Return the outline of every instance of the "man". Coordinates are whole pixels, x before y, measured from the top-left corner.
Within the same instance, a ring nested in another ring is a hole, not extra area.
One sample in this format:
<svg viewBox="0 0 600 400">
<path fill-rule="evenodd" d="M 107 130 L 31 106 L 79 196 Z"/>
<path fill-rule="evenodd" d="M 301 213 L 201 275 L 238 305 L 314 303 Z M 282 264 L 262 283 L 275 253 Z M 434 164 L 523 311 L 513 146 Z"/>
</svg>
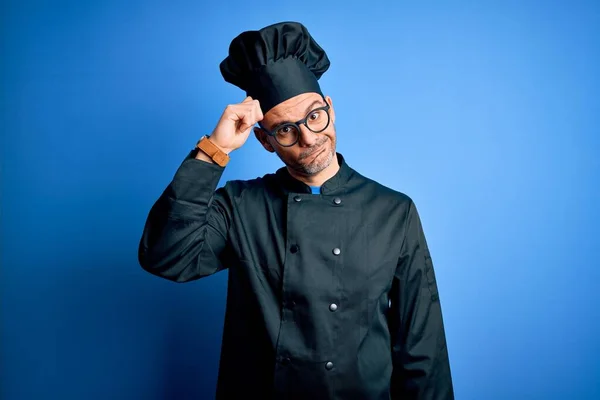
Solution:
<svg viewBox="0 0 600 400">
<path fill-rule="evenodd" d="M 330 67 L 327 56 L 301 23 L 285 22 L 240 34 L 230 45 L 229 54 L 220 67 L 224 79 L 246 91 L 246 100 L 226 108 L 212 134 L 202 138 L 177 170 L 175 176 L 150 211 L 139 246 L 139 262 L 146 271 L 175 282 L 188 282 L 228 269 L 228 293 L 217 390 L 218 399 L 453 399 L 453 388 L 437 284 L 430 255 L 415 204 L 407 195 L 397 192 L 357 173 L 336 150 L 335 113 L 331 98 L 323 95 L 317 80 Z M 286 165 L 274 173 L 252 180 L 234 180 L 216 188 L 231 154 L 244 144 L 252 130 L 267 152 L 275 153 Z M 367 142 L 364 157 L 373 157 Z"/>
</svg>

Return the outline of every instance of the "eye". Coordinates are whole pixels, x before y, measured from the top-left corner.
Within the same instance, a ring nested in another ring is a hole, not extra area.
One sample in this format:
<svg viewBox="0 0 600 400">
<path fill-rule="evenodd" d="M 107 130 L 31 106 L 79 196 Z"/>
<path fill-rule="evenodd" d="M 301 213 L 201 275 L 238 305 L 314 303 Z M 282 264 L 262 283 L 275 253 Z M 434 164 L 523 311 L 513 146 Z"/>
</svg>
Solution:
<svg viewBox="0 0 600 400">
<path fill-rule="evenodd" d="M 309 119 L 314 121 L 315 120 L 319 118 L 320 116 L 321 111 L 319 110 L 320 111 L 315 111 L 309 115 Z"/>
<path fill-rule="evenodd" d="M 279 128 L 276 132 L 277 135 L 285 136 L 286 135 L 290 133 L 291 133 L 293 128 L 290 126 L 286 126 Z"/>
</svg>

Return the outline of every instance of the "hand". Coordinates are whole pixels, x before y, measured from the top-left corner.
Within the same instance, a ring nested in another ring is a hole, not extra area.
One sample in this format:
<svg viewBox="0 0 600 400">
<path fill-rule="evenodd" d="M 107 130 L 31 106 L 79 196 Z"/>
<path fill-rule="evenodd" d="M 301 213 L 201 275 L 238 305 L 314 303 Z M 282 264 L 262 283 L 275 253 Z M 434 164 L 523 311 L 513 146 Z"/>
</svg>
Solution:
<svg viewBox="0 0 600 400">
<path fill-rule="evenodd" d="M 210 136 L 210 140 L 224 151 L 228 153 L 241 147 L 246 141 L 254 125 L 263 119 L 263 114 L 258 100 L 254 100 L 249 95 L 241 103 L 228 105 L 225 109 L 217 125 Z"/>
</svg>

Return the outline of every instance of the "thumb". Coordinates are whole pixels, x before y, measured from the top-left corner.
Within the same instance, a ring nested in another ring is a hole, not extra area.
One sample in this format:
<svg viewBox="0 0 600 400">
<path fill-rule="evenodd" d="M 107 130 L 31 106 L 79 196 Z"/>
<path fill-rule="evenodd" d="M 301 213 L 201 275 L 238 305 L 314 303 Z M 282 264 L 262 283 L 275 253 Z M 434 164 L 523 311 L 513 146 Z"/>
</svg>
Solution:
<svg viewBox="0 0 600 400">
<path fill-rule="evenodd" d="M 246 116 L 244 116 L 240 121 L 238 127 L 238 131 L 242 133 L 246 133 L 252 126 L 254 124 L 250 124 L 249 118 Z"/>
</svg>

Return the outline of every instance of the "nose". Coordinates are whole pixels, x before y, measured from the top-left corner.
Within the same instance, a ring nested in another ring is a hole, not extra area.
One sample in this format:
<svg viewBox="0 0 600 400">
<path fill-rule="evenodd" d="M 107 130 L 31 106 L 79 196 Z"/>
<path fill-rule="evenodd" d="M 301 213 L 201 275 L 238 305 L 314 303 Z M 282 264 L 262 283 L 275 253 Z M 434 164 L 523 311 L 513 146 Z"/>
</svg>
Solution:
<svg viewBox="0 0 600 400">
<path fill-rule="evenodd" d="M 318 134 L 311 131 L 303 124 L 301 125 L 300 126 L 300 131 L 298 140 L 298 144 L 302 147 L 309 147 L 313 146 L 317 143 L 318 135 Z"/>
</svg>

